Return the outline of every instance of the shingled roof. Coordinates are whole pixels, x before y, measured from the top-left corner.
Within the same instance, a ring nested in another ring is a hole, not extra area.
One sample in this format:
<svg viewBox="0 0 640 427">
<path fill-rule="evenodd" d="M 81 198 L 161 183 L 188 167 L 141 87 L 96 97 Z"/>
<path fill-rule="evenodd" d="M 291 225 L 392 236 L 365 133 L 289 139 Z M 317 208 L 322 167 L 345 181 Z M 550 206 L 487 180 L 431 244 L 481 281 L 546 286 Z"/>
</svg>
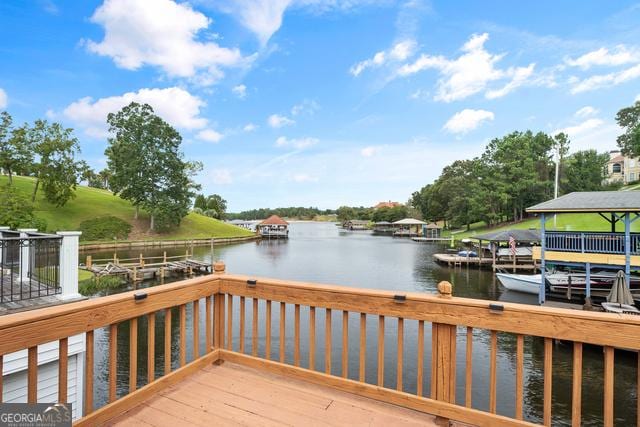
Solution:
<svg viewBox="0 0 640 427">
<path fill-rule="evenodd" d="M 273 215 L 259 223 L 259 225 L 288 225 L 288 222 L 284 221 L 283 219 L 276 215 Z"/>
<path fill-rule="evenodd" d="M 502 230 L 483 234 L 470 237 L 473 239 L 493 242 L 508 242 L 512 236 L 517 242 L 539 242 L 541 239 L 540 230 L 520 229 L 510 229 L 506 230 Z"/>
<path fill-rule="evenodd" d="M 640 191 L 599 191 L 594 192 L 574 192 L 533 206 L 526 209 L 527 212 L 534 213 L 550 213 L 573 212 L 640 212 Z"/>
</svg>

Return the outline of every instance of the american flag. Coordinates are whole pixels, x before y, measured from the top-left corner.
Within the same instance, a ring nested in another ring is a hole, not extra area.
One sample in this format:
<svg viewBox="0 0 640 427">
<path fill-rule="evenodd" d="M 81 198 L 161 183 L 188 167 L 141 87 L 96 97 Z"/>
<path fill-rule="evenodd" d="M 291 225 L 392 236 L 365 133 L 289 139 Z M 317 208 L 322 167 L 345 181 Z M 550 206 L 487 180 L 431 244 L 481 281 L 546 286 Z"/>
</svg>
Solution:
<svg viewBox="0 0 640 427">
<path fill-rule="evenodd" d="M 516 241 L 513 236 L 510 236 L 509 239 L 509 244 L 511 255 L 514 256 L 516 255 Z"/>
</svg>

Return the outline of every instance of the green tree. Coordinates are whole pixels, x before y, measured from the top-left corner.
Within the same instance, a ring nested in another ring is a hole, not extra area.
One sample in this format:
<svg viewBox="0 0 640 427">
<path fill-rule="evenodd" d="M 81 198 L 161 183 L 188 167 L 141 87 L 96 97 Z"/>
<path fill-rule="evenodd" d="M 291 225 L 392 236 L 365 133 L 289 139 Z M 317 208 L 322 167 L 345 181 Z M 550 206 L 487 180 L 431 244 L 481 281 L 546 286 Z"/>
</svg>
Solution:
<svg viewBox="0 0 640 427">
<path fill-rule="evenodd" d="M 605 168 L 609 159 L 608 153 L 600 154 L 595 150 L 587 150 L 574 153 L 567 158 L 564 177 L 562 184 L 563 193 L 568 193 L 576 191 L 598 191 L 603 189 L 603 181 L 605 177 Z"/>
<path fill-rule="evenodd" d="M 0 169 L 7 173 L 9 184 L 12 184 L 12 175 L 18 171 L 28 169 L 33 160 L 33 154 L 27 136 L 27 125 L 16 128 L 12 127 L 12 117 L 8 112 L 4 111 L 0 113 Z"/>
<path fill-rule="evenodd" d="M 618 145 L 621 149 L 623 154 L 632 157 L 640 157 L 640 101 L 636 101 L 634 105 L 620 110 L 616 116 L 616 120 L 619 126 L 624 129 L 624 133 L 616 138 Z"/>
<path fill-rule="evenodd" d="M 202 194 L 198 194 L 195 199 L 194 204 L 194 208 L 197 208 L 203 211 L 207 209 L 207 202 L 206 197 Z"/>
<path fill-rule="evenodd" d="M 110 113 L 107 118 L 109 130 L 114 136 L 108 140 L 108 146 L 105 152 L 108 159 L 108 167 L 112 174 L 109 180 L 110 188 L 122 198 L 130 201 L 137 209 L 142 208 L 150 214 L 150 229 L 162 231 L 178 225 L 183 217 L 187 215 L 195 192 L 199 188 L 191 179 L 202 167 L 200 163 L 184 161 L 180 148 L 182 138 L 174 128 L 155 114 L 153 108 L 147 104 L 140 104 L 133 102 L 116 113 Z"/>
<path fill-rule="evenodd" d="M 33 163 L 33 168 L 36 178 L 36 182 L 32 196 L 32 202 L 34 202 L 41 183 L 46 200 L 57 206 L 63 206 L 69 200 L 75 197 L 75 189 L 79 181 L 83 163 L 75 159 L 80 152 L 78 141 L 73 134 L 73 129 L 63 127 L 58 123 L 49 124 L 44 120 L 36 120 L 28 132 L 29 143 L 38 159 Z"/>
<path fill-rule="evenodd" d="M 14 230 L 20 228 L 35 228 L 42 231 L 46 230 L 46 221 L 40 219 L 35 216 L 33 204 L 25 197 L 20 194 L 13 186 L 6 184 L 0 188 L 0 206 L 3 206 L 0 210 L 0 222 Z"/>
<path fill-rule="evenodd" d="M 222 220 L 225 216 L 227 205 L 227 201 L 217 194 L 214 194 L 207 197 L 206 202 L 206 211 L 210 212 L 209 216 Z"/>
</svg>

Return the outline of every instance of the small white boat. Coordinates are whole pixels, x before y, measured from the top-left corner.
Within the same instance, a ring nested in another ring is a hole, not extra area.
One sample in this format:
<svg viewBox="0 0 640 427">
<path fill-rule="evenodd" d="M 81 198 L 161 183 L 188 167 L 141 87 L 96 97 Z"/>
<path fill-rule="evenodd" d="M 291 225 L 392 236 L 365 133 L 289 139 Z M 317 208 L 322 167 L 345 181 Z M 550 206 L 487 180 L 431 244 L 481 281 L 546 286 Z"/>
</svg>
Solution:
<svg viewBox="0 0 640 427">
<path fill-rule="evenodd" d="M 506 274 L 508 273 L 496 273 L 496 276 L 502 285 L 509 290 L 532 294 L 538 295 L 542 278 L 540 274 L 534 275 Z"/>
<path fill-rule="evenodd" d="M 609 302 L 602 302 L 602 307 L 606 312 L 623 314 L 627 314 L 640 315 L 640 311 L 634 306 L 626 304 L 622 304 Z"/>
</svg>

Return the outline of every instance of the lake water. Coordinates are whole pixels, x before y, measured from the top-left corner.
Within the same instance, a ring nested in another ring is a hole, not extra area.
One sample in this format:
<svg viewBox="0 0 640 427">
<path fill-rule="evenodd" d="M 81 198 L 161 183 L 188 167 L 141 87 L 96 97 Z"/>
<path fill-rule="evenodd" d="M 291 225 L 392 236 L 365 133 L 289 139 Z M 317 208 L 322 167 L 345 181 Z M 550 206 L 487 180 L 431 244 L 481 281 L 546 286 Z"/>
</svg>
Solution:
<svg viewBox="0 0 640 427">
<path fill-rule="evenodd" d="M 210 247 L 194 247 L 194 258 L 209 262 L 213 259 L 225 261 L 227 272 L 266 277 L 343 285 L 364 288 L 435 293 L 438 281 L 446 280 L 452 283 L 454 296 L 535 304 L 537 296 L 506 292 L 496 281 L 492 272 L 475 268 L 450 268 L 438 265 L 432 260 L 432 254 L 445 250 L 445 245 L 421 243 L 387 236 L 375 236 L 367 232 L 345 232 L 331 223 L 300 223 L 291 224 L 289 240 L 283 241 L 265 241 L 215 247 L 212 255 Z M 618 350 L 615 362 L 615 407 L 616 425 L 634 425 L 636 418 L 637 386 L 637 355 Z M 584 346 L 582 408 L 584 425 L 601 425 L 603 396 L 603 355 L 601 347 Z M 525 337 L 524 413 L 527 420 L 539 423 L 542 419 L 543 369 L 543 341 L 539 338 Z M 570 424 L 571 403 L 572 347 L 569 343 L 556 343 L 553 352 L 553 425 Z M 497 400 L 498 413 L 513 417 L 515 389 L 515 335 L 498 333 Z M 473 342 L 473 408 L 488 410 L 489 358 L 490 333 L 474 329 Z M 404 362 L 403 381 L 405 391 L 416 392 L 416 371 L 417 321 L 404 320 Z M 96 332 L 96 404 L 100 406 L 107 401 L 108 331 L 100 330 Z M 395 370 L 397 323 L 396 319 L 388 319 L 385 330 L 385 387 L 395 387 L 396 375 Z M 118 391 L 124 395 L 128 386 L 128 322 L 118 326 Z M 376 383 L 377 316 L 367 316 L 367 382 Z M 339 375 L 341 371 L 342 313 L 334 310 L 332 314 L 332 372 Z M 457 402 L 464 402 L 466 328 L 458 328 L 457 363 Z M 349 339 L 350 345 L 349 376 L 357 380 L 359 319 L 354 312 L 349 319 Z M 316 315 L 316 370 L 324 370 L 324 310 L 318 309 Z M 144 384 L 146 377 L 146 318 L 139 321 L 138 353 L 139 383 Z M 156 321 L 156 373 L 161 375 L 163 363 L 163 313 L 158 313 Z M 428 394 L 430 379 L 430 328 L 425 324 L 424 391 Z M 272 355 L 276 359 L 279 345 L 278 328 L 279 310 L 276 303 L 272 311 Z M 176 309 L 173 313 L 172 335 L 173 363 L 177 367 L 178 351 L 178 314 Z M 287 362 L 293 361 L 293 321 L 288 321 L 286 338 Z M 247 325 L 245 352 L 251 353 L 251 300 L 247 299 L 246 311 Z M 259 303 L 260 342 L 259 355 L 265 352 L 264 331 L 265 303 Z M 308 309 L 303 307 L 301 313 L 301 342 L 308 343 L 307 327 Z M 136 257 L 141 251 L 118 251 L 119 258 Z M 234 350 L 239 348 L 238 319 L 234 323 Z M 308 358 L 308 345 L 301 347 L 301 359 L 304 367 Z M 113 251 L 92 254 L 94 259 L 113 257 Z M 165 249 L 144 251 L 145 256 L 161 255 Z M 184 253 L 184 248 L 166 250 L 168 255 Z M 190 336 L 186 355 L 191 359 L 193 348 Z M 293 306 L 287 306 L 287 319 L 293 320 Z M 187 331 L 191 330 L 191 309 L 189 305 Z M 200 342 L 204 344 L 204 327 L 202 333 Z M 239 306 L 236 298 L 234 308 Z"/>
</svg>

